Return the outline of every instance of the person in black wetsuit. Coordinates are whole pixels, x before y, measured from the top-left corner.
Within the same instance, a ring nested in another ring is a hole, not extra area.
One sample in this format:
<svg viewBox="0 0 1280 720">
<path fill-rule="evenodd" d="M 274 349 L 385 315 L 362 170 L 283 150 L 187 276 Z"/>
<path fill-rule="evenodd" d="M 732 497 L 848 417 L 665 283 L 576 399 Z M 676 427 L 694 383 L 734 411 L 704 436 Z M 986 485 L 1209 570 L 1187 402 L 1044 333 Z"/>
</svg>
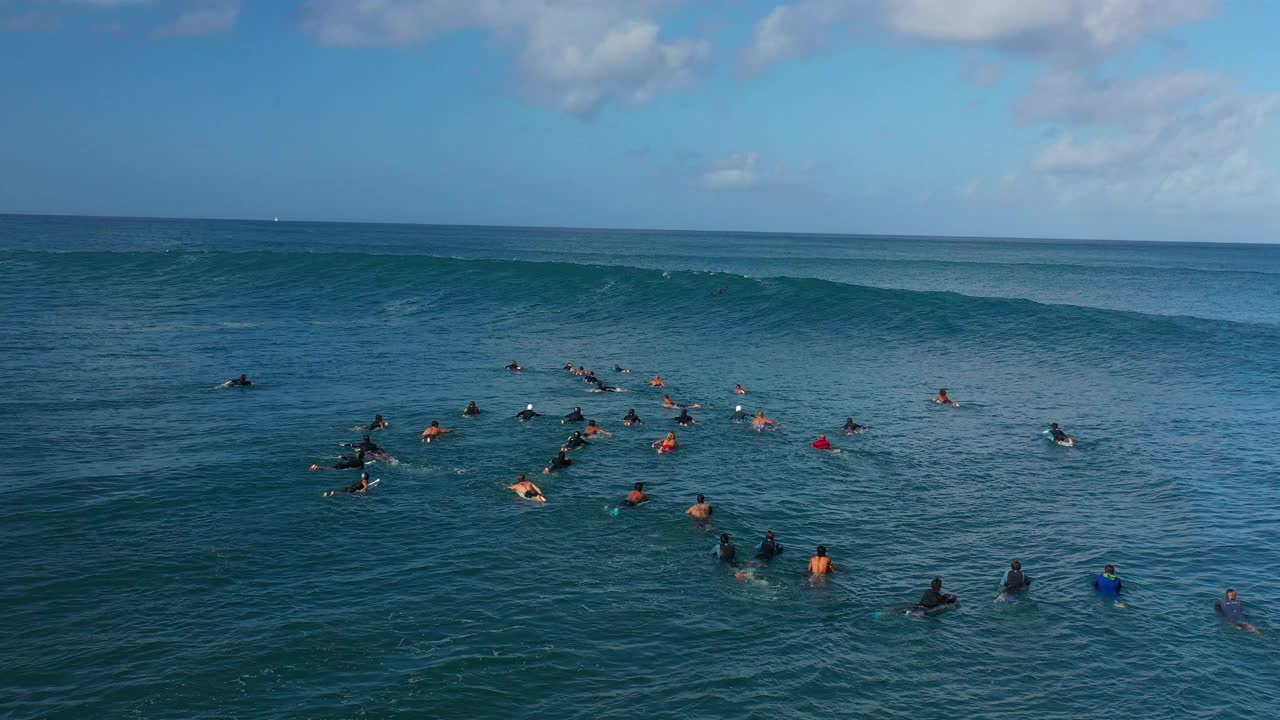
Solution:
<svg viewBox="0 0 1280 720">
<path fill-rule="evenodd" d="M 320 470 L 335 470 L 356 469 L 363 468 L 365 464 L 365 450 L 359 450 L 354 458 L 347 456 L 340 456 L 334 466 L 322 467 L 317 464 L 313 464 L 310 468 L 311 471 Z"/>
<path fill-rule="evenodd" d="M 343 447 L 354 449 L 367 453 L 385 453 L 385 450 L 379 445 L 373 442 L 370 435 L 364 434 L 361 442 L 353 444 L 344 442 Z"/>
<path fill-rule="evenodd" d="M 1011 562 L 1010 569 L 1003 574 L 1001 581 L 1002 592 L 1006 594 L 1011 594 L 1019 592 L 1025 589 L 1030 583 L 1030 578 L 1024 575 L 1020 561 L 1015 560 Z"/>
<path fill-rule="evenodd" d="M 528 404 L 525 410 L 523 410 L 516 414 L 515 419 L 520 422 L 526 422 L 541 415 L 533 410 L 533 404 Z"/>
<path fill-rule="evenodd" d="M 737 565 L 736 556 L 736 548 L 730 541 L 730 535 L 724 532 L 720 537 L 719 545 L 715 552 L 720 561 L 732 565 Z"/>
<path fill-rule="evenodd" d="M 367 431 L 384 430 L 388 427 L 388 423 L 384 420 L 382 415 L 378 414 L 366 429 Z"/>
<path fill-rule="evenodd" d="M 622 368 L 619 364 L 615 363 L 614 371 L 622 373 L 630 373 L 631 371 L 625 368 Z"/>
<path fill-rule="evenodd" d="M 573 461 L 567 457 L 567 450 L 562 448 L 556 457 L 551 460 L 548 467 L 543 469 L 544 474 L 563 469 L 568 467 L 573 464 Z"/>
<path fill-rule="evenodd" d="M 1073 439 L 1066 434 L 1059 426 L 1057 422 L 1052 422 L 1049 428 L 1049 432 L 1052 438 L 1056 442 L 1073 442 Z"/>
<path fill-rule="evenodd" d="M 773 559 L 776 555 L 782 552 L 782 546 L 777 543 L 774 531 L 768 530 L 764 539 L 757 550 L 755 558 L 763 561 L 767 563 Z"/>
<path fill-rule="evenodd" d="M 247 374 L 242 374 L 240 377 L 224 382 L 222 386 L 229 387 L 246 387 L 255 385 L 252 381 L 247 378 Z"/>
<path fill-rule="evenodd" d="M 465 416 L 476 416 L 480 414 L 480 410 L 474 400 L 469 402 L 469 405 L 464 409 L 463 414 Z"/>
<path fill-rule="evenodd" d="M 340 490 L 324 492 L 323 497 L 330 497 L 339 494 L 347 494 L 362 493 L 367 491 L 369 487 L 369 478 L 368 473 L 362 473 L 359 479 L 349 487 Z"/>
<path fill-rule="evenodd" d="M 693 424 L 697 424 L 697 421 L 688 414 L 687 408 L 682 408 L 679 415 L 674 420 L 678 425 L 687 426 Z"/>
<path fill-rule="evenodd" d="M 1259 633 L 1256 627 L 1249 623 L 1243 611 L 1243 606 L 1235 589 L 1228 588 L 1223 597 L 1215 600 L 1214 605 L 1215 610 L 1227 624 L 1238 629 L 1255 633 Z"/>
<path fill-rule="evenodd" d="M 522 371 L 523 368 L 514 360 L 504 368 L 513 371 L 517 372 Z"/>
<path fill-rule="evenodd" d="M 945 605 L 952 604 L 957 600 L 954 595 L 942 592 L 943 583 L 940 578 L 936 578 L 931 581 L 930 589 L 926 590 L 917 606 L 927 611 Z"/>
<path fill-rule="evenodd" d="M 595 384 L 599 381 L 592 370 L 588 370 L 586 374 L 583 378 L 583 382 L 590 384 Z"/>
<path fill-rule="evenodd" d="M 643 422 L 632 407 L 623 419 L 623 423 L 625 426 L 629 426 Z"/>
<path fill-rule="evenodd" d="M 581 407 L 576 407 L 561 420 L 562 424 L 580 422 L 584 422 L 585 418 L 581 411 Z"/>
<path fill-rule="evenodd" d="M 847 417 L 845 425 L 842 427 L 842 431 L 847 435 L 857 434 L 870 429 L 870 427 L 868 426 L 861 425 L 855 422 L 852 417 Z"/>
<path fill-rule="evenodd" d="M 566 440 L 564 447 L 571 451 L 591 444 L 582 436 L 581 432 L 575 431 Z"/>
<path fill-rule="evenodd" d="M 619 388 L 615 386 L 610 386 L 605 384 L 604 382 L 597 379 L 594 383 L 596 386 L 596 391 L 603 392 L 610 392 L 617 391 Z"/>
</svg>

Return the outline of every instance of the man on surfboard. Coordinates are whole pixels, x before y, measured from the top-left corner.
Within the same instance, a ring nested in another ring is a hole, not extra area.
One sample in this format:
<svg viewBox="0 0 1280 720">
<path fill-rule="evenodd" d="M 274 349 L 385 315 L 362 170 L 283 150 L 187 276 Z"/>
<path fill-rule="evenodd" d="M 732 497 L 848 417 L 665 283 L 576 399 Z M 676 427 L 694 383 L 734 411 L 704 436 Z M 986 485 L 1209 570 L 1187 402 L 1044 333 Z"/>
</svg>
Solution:
<svg viewBox="0 0 1280 720">
<path fill-rule="evenodd" d="M 430 443 L 437 439 L 442 435 L 454 432 L 454 430 L 440 427 L 439 420 L 433 420 L 430 426 L 423 431 L 422 436 L 422 442 Z"/>
<path fill-rule="evenodd" d="M 644 486 L 644 482 L 636 482 L 632 489 L 622 503 L 623 506 L 635 506 L 650 499 L 648 495 L 643 492 Z"/>
<path fill-rule="evenodd" d="M 959 403 L 951 400 L 948 395 L 948 392 L 946 388 L 941 388 L 937 396 L 933 400 L 934 403 L 955 407 L 959 407 Z"/>
<path fill-rule="evenodd" d="M 705 501 L 705 495 L 699 494 L 696 499 L 696 503 L 688 508 L 685 512 L 696 520 L 706 520 L 710 518 L 713 512 L 713 507 Z"/>
<path fill-rule="evenodd" d="M 515 492 L 523 498 L 538 502 L 546 502 L 546 498 L 540 488 L 535 484 L 527 479 L 525 474 L 521 473 L 518 477 L 516 483 L 507 487 Z"/>
</svg>

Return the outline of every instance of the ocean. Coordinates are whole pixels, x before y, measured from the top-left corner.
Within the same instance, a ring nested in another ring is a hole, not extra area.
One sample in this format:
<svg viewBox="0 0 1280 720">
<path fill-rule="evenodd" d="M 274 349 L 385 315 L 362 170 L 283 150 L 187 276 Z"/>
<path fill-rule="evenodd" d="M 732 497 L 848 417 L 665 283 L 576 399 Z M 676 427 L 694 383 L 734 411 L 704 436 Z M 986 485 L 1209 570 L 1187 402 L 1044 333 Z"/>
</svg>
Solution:
<svg viewBox="0 0 1280 720">
<path fill-rule="evenodd" d="M 12 423 L 8 493 L 0 511 L 4 580 L 0 585 L 0 716 L 7 718 L 1260 718 L 1280 716 L 1280 531 L 1280 246 L 1134 243 L 0 216 L 0 410 Z M 366 495 L 320 496 L 355 481 L 356 471 L 307 471 L 333 460 L 377 413 L 391 424 L 373 437 L 400 461 L 369 467 L 380 483 Z M 614 435 L 573 453 L 574 466 L 553 476 L 539 474 L 571 429 L 557 420 L 576 405 Z M 747 555 L 770 528 L 787 550 L 745 582 L 709 554 L 722 531 Z M 961 601 L 957 609 L 922 619 L 902 614 L 938 576 Z M 1211 603 L 1234 586 L 1261 635 L 1223 627 Z M 1019 603 L 995 603 L 1000 575 L 1016 557 L 1035 582 Z M 700 424 L 680 429 L 646 381 L 658 372 Z M 1125 583 L 1123 608 L 1095 597 L 1090 580 L 1111 562 Z M 802 573 L 816 545 L 825 544 L 840 574 L 813 583 Z M 627 392 L 598 394 L 560 368 L 571 360 Z M 736 404 L 783 422 L 769 433 L 727 420 Z M 506 488 L 523 471 L 546 491 L 547 504 L 523 501 Z M 610 514 L 634 482 L 645 482 L 651 503 Z M 703 527 L 682 512 L 703 492 L 716 511 Z M 1080 442 L 1063 449 L 1040 434 L 1055 420 Z M 672 429 L 684 447 L 659 457 L 649 444 Z M 433 419 L 456 432 L 428 445 L 418 436 Z M 259 384 L 249 389 L 212 387 L 243 372 Z M 838 432 L 848 416 L 875 429 L 853 437 Z M 545 415 L 525 425 L 512 419 L 528 402 Z M 941 386 L 962 406 L 953 409 L 928 402 Z M 839 453 L 808 447 L 824 431 Z M 621 426 L 630 407 L 644 424 Z M 483 414 L 460 416 L 473 399 Z"/>
</svg>

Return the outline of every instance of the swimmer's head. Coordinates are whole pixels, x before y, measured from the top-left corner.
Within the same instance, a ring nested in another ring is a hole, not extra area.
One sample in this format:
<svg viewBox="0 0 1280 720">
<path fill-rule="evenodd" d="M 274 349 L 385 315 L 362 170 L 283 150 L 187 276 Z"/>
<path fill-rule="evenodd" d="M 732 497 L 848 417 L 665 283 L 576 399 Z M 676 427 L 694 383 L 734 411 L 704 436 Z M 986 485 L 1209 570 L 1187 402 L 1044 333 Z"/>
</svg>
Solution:
<svg viewBox="0 0 1280 720">
<path fill-rule="evenodd" d="M 704 503 L 705 501 L 705 496 L 701 494 L 697 495 L 697 502 L 700 503 Z"/>
<path fill-rule="evenodd" d="M 1014 560 L 1011 564 L 1011 569 L 1019 571 L 1023 568 L 1019 560 Z"/>
<path fill-rule="evenodd" d="M 1237 599 L 1238 595 L 1237 591 L 1232 588 L 1228 588 L 1225 593 L 1226 598 L 1233 601 Z"/>
<path fill-rule="evenodd" d="M 439 421 L 434 419 L 431 423 L 431 427 L 439 427 Z"/>
<path fill-rule="evenodd" d="M 1054 422 L 1053 421 L 1050 425 L 1051 430 L 1052 429 L 1058 429 L 1059 427 L 1058 423 Z"/>
<path fill-rule="evenodd" d="M 533 410 L 533 404 L 528 404 L 526 408 L 528 410 Z"/>
<path fill-rule="evenodd" d="M 770 530 L 769 529 L 766 533 L 766 539 L 770 540 L 774 540 L 775 539 L 775 535 L 774 531 Z"/>
<path fill-rule="evenodd" d="M 363 434 L 363 440 L 367 442 L 371 442 L 371 437 L 369 434 L 365 434 L 364 436 Z"/>
<path fill-rule="evenodd" d="M 816 555 L 820 557 L 825 557 L 827 553 L 827 548 L 823 545 L 818 545 L 816 551 Z"/>
<path fill-rule="evenodd" d="M 730 535 L 727 533 L 721 533 L 720 540 L 721 544 L 728 544 L 730 541 Z"/>
<path fill-rule="evenodd" d="M 941 578 L 934 578 L 931 582 L 931 588 L 934 590 L 940 590 L 943 585 Z"/>
<path fill-rule="evenodd" d="M 1114 565 L 1109 564 L 1104 567 L 1104 574 L 1115 574 L 1115 569 Z"/>
<path fill-rule="evenodd" d="M 592 419 L 588 421 L 588 426 L 594 426 L 596 425 L 596 421 L 593 419 Z"/>
<path fill-rule="evenodd" d="M 643 490 L 644 486 L 644 482 L 636 482 L 634 485 L 634 489 L 638 491 Z"/>
<path fill-rule="evenodd" d="M 580 412 L 581 410 L 581 408 L 575 406 L 574 411 L 575 412 Z"/>
<path fill-rule="evenodd" d="M 361 475 L 361 480 L 366 481 L 366 483 L 369 479 L 369 474 L 366 472 L 362 472 Z"/>
</svg>

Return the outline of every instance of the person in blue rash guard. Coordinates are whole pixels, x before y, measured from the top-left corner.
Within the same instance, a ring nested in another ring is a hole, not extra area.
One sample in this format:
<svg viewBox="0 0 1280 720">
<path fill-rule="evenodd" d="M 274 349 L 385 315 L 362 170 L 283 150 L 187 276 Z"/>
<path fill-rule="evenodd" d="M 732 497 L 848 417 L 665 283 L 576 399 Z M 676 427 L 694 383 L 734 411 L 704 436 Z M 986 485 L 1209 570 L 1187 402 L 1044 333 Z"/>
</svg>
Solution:
<svg viewBox="0 0 1280 720">
<path fill-rule="evenodd" d="M 1015 560 L 1010 564 L 1010 569 L 1005 572 L 1001 579 L 1001 585 L 1002 591 L 1006 594 L 1016 593 L 1022 591 L 1030 584 L 1031 579 L 1023 575 L 1021 561 Z"/>
<path fill-rule="evenodd" d="M 1109 564 L 1104 567 L 1103 573 L 1095 577 L 1093 585 L 1098 593 L 1104 597 L 1117 598 L 1122 591 L 1122 581 L 1115 573 L 1115 566 Z"/>
</svg>

